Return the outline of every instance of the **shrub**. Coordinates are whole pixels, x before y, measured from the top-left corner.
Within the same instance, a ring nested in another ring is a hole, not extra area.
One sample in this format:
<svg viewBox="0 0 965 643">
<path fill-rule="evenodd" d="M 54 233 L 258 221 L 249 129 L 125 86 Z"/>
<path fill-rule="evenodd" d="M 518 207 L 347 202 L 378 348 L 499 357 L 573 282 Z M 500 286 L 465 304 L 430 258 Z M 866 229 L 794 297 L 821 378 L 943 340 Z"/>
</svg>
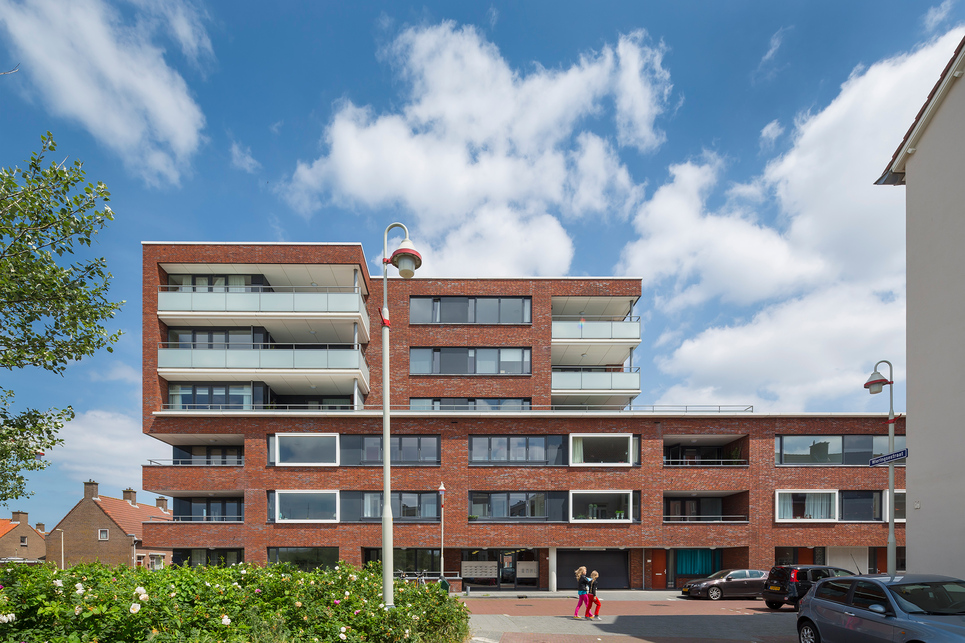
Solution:
<svg viewBox="0 0 965 643">
<path fill-rule="evenodd" d="M 468 638 L 468 613 L 463 604 L 433 584 L 415 586 L 395 581 L 395 610 L 385 610 L 382 598 L 382 575 L 380 563 L 370 564 L 362 570 L 341 562 L 336 568 L 304 572 L 285 564 L 266 567 L 244 564 L 227 567 L 171 567 L 155 571 L 86 563 L 61 572 L 52 566 L 28 566 L 8 565 L 0 569 L 0 641 L 94 642 L 133 643 L 143 641 L 155 643 L 322 643 L 404 641 L 419 643 L 460 643 Z"/>
</svg>

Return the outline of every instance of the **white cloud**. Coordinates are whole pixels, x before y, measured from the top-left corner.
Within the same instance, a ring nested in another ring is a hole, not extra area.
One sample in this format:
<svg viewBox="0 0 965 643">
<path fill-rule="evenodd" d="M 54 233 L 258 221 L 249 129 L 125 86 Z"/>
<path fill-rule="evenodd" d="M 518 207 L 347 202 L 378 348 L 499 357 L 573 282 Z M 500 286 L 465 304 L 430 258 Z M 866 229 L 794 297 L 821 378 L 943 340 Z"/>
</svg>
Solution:
<svg viewBox="0 0 965 643">
<path fill-rule="evenodd" d="M 298 163 L 290 181 L 277 192 L 306 217 L 330 201 L 349 207 L 405 209 L 416 222 L 410 226 L 426 247 L 426 270 L 463 269 L 474 256 L 488 256 L 493 247 L 466 244 L 466 240 L 486 236 L 485 226 L 499 224 L 509 230 L 529 230 L 538 222 L 552 243 L 527 246 L 495 239 L 508 266 L 531 266 L 523 274 L 546 274 L 551 264 L 559 275 L 568 271 L 570 253 L 542 256 L 535 252 L 572 246 L 558 217 L 626 216 L 642 196 L 642 187 L 635 184 L 609 140 L 583 129 L 589 119 L 606 119 L 607 97 L 616 105 L 613 123 L 618 144 L 651 150 L 664 139 L 654 124 L 670 92 L 669 74 L 661 67 L 663 48 L 648 45 L 643 31 L 620 37 L 616 46 L 584 54 L 570 67 L 549 70 L 537 64 L 527 72 L 512 69 L 496 49 L 474 28 L 448 23 L 403 31 L 383 52 L 383 58 L 395 64 L 407 90 L 399 110 L 382 114 L 347 101 L 339 106 L 325 134 L 326 154 L 312 161 Z"/>
<path fill-rule="evenodd" d="M 762 151 L 764 151 L 772 149 L 777 138 L 778 138 L 785 132 L 784 128 L 777 119 L 775 119 L 767 124 L 761 131 L 760 136 L 760 147 Z"/>
<path fill-rule="evenodd" d="M 494 5 L 490 5 L 489 9 L 487 11 L 487 18 L 491 30 L 495 29 L 498 20 L 499 14 L 498 10 L 496 9 Z"/>
<path fill-rule="evenodd" d="M 757 68 L 754 73 L 755 78 L 762 77 L 768 79 L 772 78 L 779 69 L 775 65 L 776 56 L 783 42 L 784 34 L 791 28 L 787 27 L 782 27 L 770 37 L 769 48 L 760 61 Z"/>
<path fill-rule="evenodd" d="M 951 11 L 955 3 L 955 0 L 944 0 L 938 7 L 930 7 L 922 19 L 926 31 L 931 32 L 935 30 L 938 26 L 946 20 Z"/>
<path fill-rule="evenodd" d="M 44 107 L 54 115 L 79 122 L 97 141 L 120 156 L 131 171 L 151 183 L 166 182 L 178 184 L 182 171 L 201 143 L 205 119 L 182 77 L 164 61 L 164 50 L 153 39 L 153 32 L 142 25 L 124 25 L 120 13 L 100 0 L 38 0 L 26 4 L 0 0 L 0 22 L 8 33 L 10 44 L 24 59 L 22 68 L 42 99 Z M 211 48 L 198 19 L 191 8 L 172 1 L 163 13 L 183 49 L 190 56 L 200 56 Z"/>
<path fill-rule="evenodd" d="M 231 149 L 231 163 L 232 167 L 242 170 L 250 174 L 256 172 L 262 165 L 252 157 L 250 147 L 243 148 L 236 142 L 232 142 Z"/>
<path fill-rule="evenodd" d="M 116 361 L 111 363 L 108 369 L 103 372 L 96 370 L 91 370 L 90 375 L 91 380 L 96 381 L 121 381 L 133 384 L 141 385 L 141 372 L 125 363 Z"/>
<path fill-rule="evenodd" d="M 141 466 L 151 458 L 166 458 L 164 444 L 146 436 L 142 432 L 140 419 L 120 413 L 100 410 L 93 410 L 77 415 L 74 420 L 66 424 L 59 434 L 65 441 L 64 445 L 50 451 L 46 456 L 51 464 L 71 480 L 82 481 L 93 479 L 112 488 L 138 488 L 141 483 Z"/>
</svg>

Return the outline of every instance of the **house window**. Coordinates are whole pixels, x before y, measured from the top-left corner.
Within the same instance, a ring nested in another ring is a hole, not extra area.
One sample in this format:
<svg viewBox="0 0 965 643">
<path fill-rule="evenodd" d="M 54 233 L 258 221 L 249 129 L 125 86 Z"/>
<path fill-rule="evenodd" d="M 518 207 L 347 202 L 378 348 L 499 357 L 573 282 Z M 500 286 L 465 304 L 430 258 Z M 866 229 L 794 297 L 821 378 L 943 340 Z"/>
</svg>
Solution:
<svg viewBox="0 0 965 643">
<path fill-rule="evenodd" d="M 633 452 L 634 436 L 630 434 L 570 434 L 570 466 L 629 466 L 634 463 L 631 457 Z"/>
<path fill-rule="evenodd" d="M 424 548 L 393 548 L 393 562 L 395 569 L 403 572 L 440 571 L 440 550 Z M 378 548 L 363 548 L 363 563 L 381 560 L 382 549 Z"/>
<path fill-rule="evenodd" d="M 435 520 L 439 518 L 439 495 L 437 491 L 430 492 L 395 492 L 391 493 L 392 501 L 392 512 L 394 520 Z M 376 519 L 382 517 L 382 492 L 365 492 L 363 496 L 363 505 L 362 518 L 367 519 Z"/>
<path fill-rule="evenodd" d="M 837 491 L 831 490 L 808 491 L 804 490 L 777 490 L 776 495 L 776 520 L 780 522 L 789 521 L 835 521 L 837 517 L 836 512 L 837 504 L 836 499 Z"/>
<path fill-rule="evenodd" d="M 338 434 L 311 434 L 299 433 L 297 434 L 278 434 L 274 435 L 275 445 L 274 453 L 276 466 L 339 466 L 339 455 Z"/>
<path fill-rule="evenodd" d="M 440 463 L 440 437 L 435 435 L 415 435 L 390 437 L 390 462 L 394 465 L 431 465 Z M 382 436 L 364 436 L 362 440 L 362 460 L 363 464 L 373 465 L 382 463 Z"/>
<path fill-rule="evenodd" d="M 21 536 L 20 539 L 20 545 L 23 546 L 28 546 L 27 537 L 28 536 Z"/>
<path fill-rule="evenodd" d="M 882 521 L 882 495 L 880 491 L 838 491 L 840 505 L 839 514 L 841 521 Z"/>
<path fill-rule="evenodd" d="M 420 411 L 528 411 L 531 407 L 531 398 L 410 398 L 410 409 Z"/>
<path fill-rule="evenodd" d="M 261 407 L 266 396 L 267 388 L 264 384 L 240 384 L 230 383 L 210 384 L 170 383 L 168 387 L 168 402 L 167 409 L 174 410 L 252 410 L 255 406 L 254 400 L 258 399 L 257 406 Z"/>
<path fill-rule="evenodd" d="M 573 522 L 605 520 L 610 521 L 632 521 L 632 491 L 625 491 L 601 490 L 597 491 L 570 491 L 570 515 L 569 520 Z"/>
<path fill-rule="evenodd" d="M 470 514 L 482 518 L 502 519 L 511 520 L 530 518 L 547 518 L 547 498 L 545 492 L 470 492 Z"/>
<path fill-rule="evenodd" d="M 906 494 L 905 490 L 895 490 L 895 521 L 902 522 L 906 521 Z M 886 517 L 883 519 L 887 520 L 887 503 L 886 506 Z M 887 498 L 887 491 L 884 492 L 884 497 Z"/>
<path fill-rule="evenodd" d="M 168 277 L 168 291 L 187 292 L 255 292 L 264 290 L 271 291 L 263 275 L 202 275 L 172 274 Z"/>
<path fill-rule="evenodd" d="M 173 512 L 175 521 L 193 522 L 244 522 L 244 497 L 228 498 L 181 498 L 175 497 L 173 501 Z"/>
<path fill-rule="evenodd" d="M 276 522 L 339 522 L 339 491 L 300 491 L 290 490 L 269 492 L 270 515 L 273 515 Z"/>
<path fill-rule="evenodd" d="M 163 569 L 164 565 L 164 554 L 150 554 L 150 570 L 158 570 Z"/>
<path fill-rule="evenodd" d="M 531 298 L 527 297 L 469 297 L 446 296 L 442 297 L 410 297 L 410 324 L 528 324 L 532 323 Z"/>
<path fill-rule="evenodd" d="M 98 534 L 98 540 L 103 541 L 107 541 L 109 538 L 109 530 L 107 529 L 99 529 Z"/>
<path fill-rule="evenodd" d="M 561 438 L 557 436 L 470 436 L 470 463 L 494 463 L 543 464 L 547 463 L 547 455 L 548 445 L 557 450 L 561 444 Z"/>
<path fill-rule="evenodd" d="M 268 547 L 268 562 L 272 564 L 289 563 L 306 572 L 321 568 L 334 568 L 338 563 L 339 547 Z"/>
<path fill-rule="evenodd" d="M 178 566 L 230 566 L 244 561 L 244 549 L 215 549 L 199 548 L 197 549 L 174 549 L 172 556 L 172 564 Z"/>
<path fill-rule="evenodd" d="M 786 435 L 775 437 L 775 463 L 781 465 L 829 466 L 838 465 L 867 466 L 871 458 L 888 454 L 888 436 L 884 435 Z M 895 452 L 905 448 L 905 436 L 895 435 Z M 898 460 L 895 464 L 904 465 L 905 460 Z"/>
<path fill-rule="evenodd" d="M 478 348 L 446 347 L 444 348 L 410 348 L 410 375 L 471 375 L 476 374 L 497 375 L 531 374 L 531 348 Z"/>
</svg>

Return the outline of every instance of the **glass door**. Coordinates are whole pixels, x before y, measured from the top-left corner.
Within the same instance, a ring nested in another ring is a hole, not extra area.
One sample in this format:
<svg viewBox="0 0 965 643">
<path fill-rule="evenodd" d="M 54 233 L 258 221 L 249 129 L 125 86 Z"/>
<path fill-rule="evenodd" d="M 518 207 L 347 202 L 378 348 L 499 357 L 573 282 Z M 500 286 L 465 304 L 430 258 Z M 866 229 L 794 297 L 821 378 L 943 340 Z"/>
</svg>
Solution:
<svg viewBox="0 0 965 643">
<path fill-rule="evenodd" d="M 499 554 L 500 564 L 500 588 L 515 588 L 516 584 L 516 550 L 500 550 Z"/>
</svg>

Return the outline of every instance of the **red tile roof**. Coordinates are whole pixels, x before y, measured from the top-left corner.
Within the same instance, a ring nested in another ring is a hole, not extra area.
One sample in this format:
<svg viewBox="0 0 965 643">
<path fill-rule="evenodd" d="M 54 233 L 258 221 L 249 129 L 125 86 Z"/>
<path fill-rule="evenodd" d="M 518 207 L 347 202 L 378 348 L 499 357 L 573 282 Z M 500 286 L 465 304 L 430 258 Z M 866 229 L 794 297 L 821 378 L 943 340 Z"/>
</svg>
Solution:
<svg viewBox="0 0 965 643">
<path fill-rule="evenodd" d="M 12 520 L 8 519 L 0 519 L 0 537 L 2 537 L 16 527 L 19 523 L 12 522 Z M 45 538 L 45 533 L 37 530 L 33 527 L 31 527 L 41 538 Z M 29 527 L 31 525 L 26 525 Z"/>
<path fill-rule="evenodd" d="M 168 521 L 172 519 L 172 514 L 166 512 L 155 506 L 144 504 L 133 505 L 126 500 L 102 496 L 93 499 L 113 521 L 122 528 L 125 534 L 134 534 L 138 539 L 142 539 L 142 523 L 151 520 L 155 521 L 159 520 Z"/>
</svg>

